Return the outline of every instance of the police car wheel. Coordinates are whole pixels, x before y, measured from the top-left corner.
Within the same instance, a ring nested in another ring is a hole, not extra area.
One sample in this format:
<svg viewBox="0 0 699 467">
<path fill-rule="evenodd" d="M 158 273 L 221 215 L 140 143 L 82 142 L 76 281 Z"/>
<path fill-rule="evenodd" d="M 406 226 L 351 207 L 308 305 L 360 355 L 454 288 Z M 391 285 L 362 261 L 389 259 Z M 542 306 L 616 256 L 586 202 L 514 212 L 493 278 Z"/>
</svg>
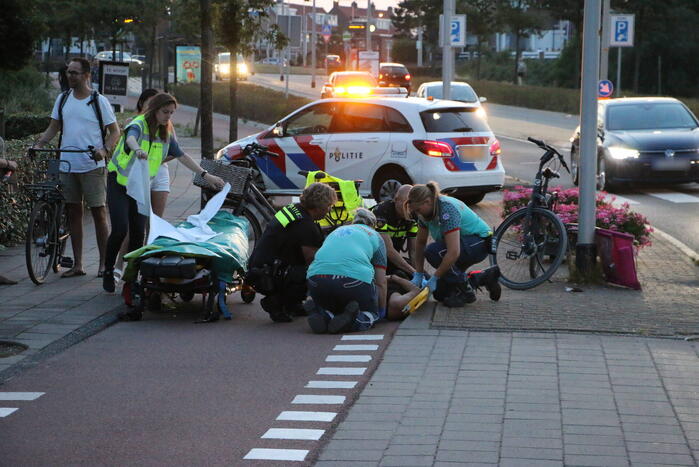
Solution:
<svg viewBox="0 0 699 467">
<path fill-rule="evenodd" d="M 411 183 L 411 181 L 407 174 L 400 168 L 390 168 L 380 170 L 375 176 L 372 183 L 372 194 L 377 203 L 381 202 L 381 201 L 393 199 L 400 186 L 404 184 Z"/>
</svg>

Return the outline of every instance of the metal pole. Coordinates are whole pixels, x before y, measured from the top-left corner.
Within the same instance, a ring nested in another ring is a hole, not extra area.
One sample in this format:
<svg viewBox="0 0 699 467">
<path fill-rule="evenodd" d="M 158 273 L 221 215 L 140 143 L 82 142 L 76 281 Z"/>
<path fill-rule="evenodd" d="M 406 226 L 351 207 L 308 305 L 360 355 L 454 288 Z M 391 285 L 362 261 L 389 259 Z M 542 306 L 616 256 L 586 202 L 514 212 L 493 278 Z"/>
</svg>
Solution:
<svg viewBox="0 0 699 467">
<path fill-rule="evenodd" d="M 370 25 L 371 19 L 371 0 L 367 0 L 367 10 L 366 33 L 366 50 L 368 51 L 372 50 L 371 37 Z"/>
<path fill-rule="evenodd" d="M 312 54 L 312 69 L 311 88 L 316 88 L 316 0 L 313 0 L 312 15 L 312 36 L 311 40 Z"/>
<path fill-rule="evenodd" d="M 290 4 L 287 4 L 287 30 L 289 38 L 289 42 L 287 46 L 286 57 L 287 55 L 286 66 L 285 93 L 285 98 L 288 99 L 289 89 L 289 81 L 291 54 L 291 35 L 292 37 L 291 29 L 291 25 Z"/>
<path fill-rule="evenodd" d="M 418 28 L 418 34 L 417 61 L 417 65 L 420 69 L 423 65 L 423 48 L 422 44 L 423 38 L 423 30 L 422 26 Z"/>
<path fill-rule="evenodd" d="M 593 271 L 596 260 L 596 250 L 594 241 L 595 227 L 595 213 L 597 150 L 597 96 L 598 92 L 600 41 L 599 33 L 600 25 L 600 0 L 586 0 L 584 10 L 584 25 L 582 71 L 583 69 L 581 96 L 581 132 L 580 145 L 581 149 L 580 172 L 579 215 L 579 230 L 576 248 L 576 267 L 583 277 L 590 277 Z"/>
<path fill-rule="evenodd" d="M 618 52 L 617 55 L 617 65 L 616 90 L 616 95 L 617 97 L 621 97 L 621 76 L 622 54 L 622 47 L 617 47 Z"/>
<path fill-rule="evenodd" d="M 443 13 L 442 36 L 443 43 L 442 58 L 442 70 L 443 92 L 443 99 L 450 99 L 451 95 L 451 83 L 453 72 L 453 51 L 451 45 L 451 35 L 450 33 L 451 19 L 454 12 L 454 0 L 444 0 Z"/>
<path fill-rule="evenodd" d="M 662 57 L 658 55 L 658 95 L 662 95 L 662 73 L 661 75 L 662 67 Z"/>
<path fill-rule="evenodd" d="M 611 25 L 610 16 L 610 4 L 611 0 L 603 0 L 602 15 L 601 19 L 602 23 L 601 42 L 600 71 L 599 80 L 608 80 L 608 71 L 610 39 L 610 29 Z"/>
<path fill-rule="evenodd" d="M 301 36 L 303 43 L 302 51 L 303 55 L 302 60 L 302 64 L 304 68 L 307 66 L 307 43 L 306 36 L 307 20 L 305 12 L 305 3 L 303 6 L 303 10 L 301 28 Z"/>
</svg>

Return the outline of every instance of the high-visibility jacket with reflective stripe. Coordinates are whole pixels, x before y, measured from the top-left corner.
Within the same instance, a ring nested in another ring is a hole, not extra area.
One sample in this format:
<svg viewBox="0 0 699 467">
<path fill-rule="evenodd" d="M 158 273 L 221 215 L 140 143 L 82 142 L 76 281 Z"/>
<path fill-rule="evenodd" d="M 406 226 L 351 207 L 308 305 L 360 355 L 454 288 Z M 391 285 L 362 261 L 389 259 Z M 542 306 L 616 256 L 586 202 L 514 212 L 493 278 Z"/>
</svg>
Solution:
<svg viewBox="0 0 699 467">
<path fill-rule="evenodd" d="M 302 214 L 296 205 L 290 204 L 280 209 L 275 215 L 275 217 L 282 227 L 286 228 L 288 224 L 303 217 Z"/>
<path fill-rule="evenodd" d="M 108 165 L 108 171 L 117 173 L 117 182 L 125 187 L 128 182 L 128 177 L 132 166 L 136 159 L 135 151 L 126 152 L 126 140 L 128 128 L 134 125 L 140 129 L 140 135 L 138 142 L 141 149 L 148 154 L 149 177 L 154 177 L 157 173 L 160 166 L 167 156 L 169 147 L 169 137 L 167 142 L 163 142 L 156 136 L 153 141 L 151 139 L 147 123 L 144 115 L 140 115 L 135 118 L 127 125 Z"/>
</svg>

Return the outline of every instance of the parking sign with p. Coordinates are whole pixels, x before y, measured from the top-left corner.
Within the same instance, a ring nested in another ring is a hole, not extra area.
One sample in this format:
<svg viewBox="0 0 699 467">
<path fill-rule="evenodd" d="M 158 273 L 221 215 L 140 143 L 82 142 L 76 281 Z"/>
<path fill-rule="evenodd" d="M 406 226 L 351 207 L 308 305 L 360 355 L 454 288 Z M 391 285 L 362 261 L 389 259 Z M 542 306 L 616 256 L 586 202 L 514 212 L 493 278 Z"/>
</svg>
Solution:
<svg viewBox="0 0 699 467">
<path fill-rule="evenodd" d="M 632 47 L 634 40 L 634 15 L 610 15 L 611 25 L 610 31 L 611 33 L 610 43 L 609 45 L 613 47 Z"/>
</svg>

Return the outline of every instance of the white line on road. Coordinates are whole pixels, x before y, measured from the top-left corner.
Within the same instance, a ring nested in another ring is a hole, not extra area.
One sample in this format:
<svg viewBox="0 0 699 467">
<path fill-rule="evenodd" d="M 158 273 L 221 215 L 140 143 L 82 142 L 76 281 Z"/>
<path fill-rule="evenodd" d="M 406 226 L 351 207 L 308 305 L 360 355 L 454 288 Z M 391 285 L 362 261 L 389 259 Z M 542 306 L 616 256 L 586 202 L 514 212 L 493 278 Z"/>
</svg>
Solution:
<svg viewBox="0 0 699 467">
<path fill-rule="evenodd" d="M 326 357 L 326 362 L 368 362 L 373 358 L 369 355 L 330 355 Z"/>
<path fill-rule="evenodd" d="M 9 415 L 18 410 L 18 408 L 1 408 L 0 406 L 0 417 L 5 417 Z"/>
<path fill-rule="evenodd" d="M 662 199 L 674 203 L 699 203 L 699 197 L 688 195 L 684 193 L 674 192 L 649 192 L 651 193 L 646 193 L 647 195 Z"/>
<path fill-rule="evenodd" d="M 359 334 L 361 335 L 343 335 L 341 339 L 343 341 L 348 341 L 369 340 L 382 340 L 384 339 L 384 335 L 371 335 L 367 334 L 363 335 Z"/>
<path fill-rule="evenodd" d="M 616 195 L 611 194 L 607 194 L 604 199 L 608 202 L 612 203 L 615 206 L 620 206 L 625 203 L 627 203 L 630 205 L 636 205 L 640 204 L 640 202 L 630 199 Z"/>
<path fill-rule="evenodd" d="M 308 388 L 338 389 L 351 389 L 355 387 L 357 383 L 354 381 L 309 381 L 305 387 Z"/>
<path fill-rule="evenodd" d="M 321 367 L 316 374 L 321 375 L 363 375 L 366 369 L 365 367 Z"/>
<path fill-rule="evenodd" d="M 378 349 L 378 345 L 372 344 L 370 345 L 336 345 L 333 349 L 333 351 L 374 351 Z"/>
<path fill-rule="evenodd" d="M 345 402 L 345 396 L 323 395 L 298 395 L 293 399 L 292 404 L 341 404 Z"/>
<path fill-rule="evenodd" d="M 276 420 L 291 421 L 307 421 L 330 422 L 333 420 L 337 413 L 331 412 L 300 411 L 282 411 Z"/>
<path fill-rule="evenodd" d="M 254 448 L 249 451 L 243 459 L 256 460 L 266 460 L 289 461 L 303 461 L 308 453 L 308 450 L 292 449 L 270 449 Z"/>
<path fill-rule="evenodd" d="M 279 439 L 302 440 L 319 440 L 326 430 L 312 429 L 279 428 L 272 428 L 262 435 L 262 439 Z"/>
<path fill-rule="evenodd" d="M 17 400 L 28 401 L 35 400 L 45 394 L 44 392 L 0 392 L 0 401 L 13 401 Z"/>
</svg>

